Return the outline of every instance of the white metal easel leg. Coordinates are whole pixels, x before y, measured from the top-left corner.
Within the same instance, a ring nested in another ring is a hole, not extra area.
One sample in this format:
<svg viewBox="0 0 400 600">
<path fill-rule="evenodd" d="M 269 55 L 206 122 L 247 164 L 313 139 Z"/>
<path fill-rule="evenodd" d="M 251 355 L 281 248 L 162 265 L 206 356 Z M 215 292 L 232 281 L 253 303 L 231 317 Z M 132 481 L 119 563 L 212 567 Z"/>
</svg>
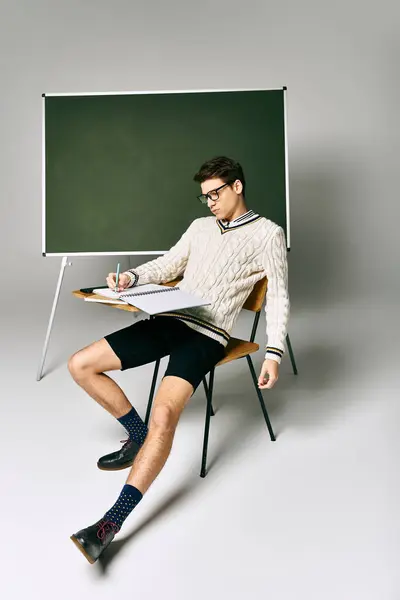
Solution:
<svg viewBox="0 0 400 600">
<path fill-rule="evenodd" d="M 57 286 L 53 302 L 52 309 L 49 321 L 45 340 L 43 350 L 42 356 L 37 375 L 37 382 L 42 378 L 42 373 L 47 351 L 50 336 L 54 318 L 55 313 L 58 301 L 62 283 L 65 269 L 66 266 L 71 266 L 72 262 L 68 262 L 68 257 L 63 257 L 61 264 L 60 271 L 58 279 Z"/>
</svg>

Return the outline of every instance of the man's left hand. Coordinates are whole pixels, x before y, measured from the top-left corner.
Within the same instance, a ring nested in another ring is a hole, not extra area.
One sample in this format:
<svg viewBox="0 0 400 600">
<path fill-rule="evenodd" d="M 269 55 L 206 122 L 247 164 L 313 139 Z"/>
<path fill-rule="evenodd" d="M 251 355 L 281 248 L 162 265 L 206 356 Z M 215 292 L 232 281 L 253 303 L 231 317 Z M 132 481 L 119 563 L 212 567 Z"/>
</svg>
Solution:
<svg viewBox="0 0 400 600">
<path fill-rule="evenodd" d="M 258 385 L 259 389 L 271 389 L 274 385 L 278 379 L 279 375 L 279 364 L 277 361 L 270 359 L 266 359 L 263 363 L 258 381 Z"/>
</svg>

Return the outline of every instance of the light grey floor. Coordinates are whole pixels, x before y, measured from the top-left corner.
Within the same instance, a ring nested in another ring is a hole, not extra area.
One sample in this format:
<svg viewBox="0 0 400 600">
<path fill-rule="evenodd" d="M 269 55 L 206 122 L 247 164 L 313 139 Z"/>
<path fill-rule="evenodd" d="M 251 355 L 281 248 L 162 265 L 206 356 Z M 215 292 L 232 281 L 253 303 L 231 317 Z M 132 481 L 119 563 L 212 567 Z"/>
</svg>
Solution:
<svg viewBox="0 0 400 600">
<path fill-rule="evenodd" d="M 46 303 L 36 308 L 35 318 L 17 306 L 3 311 L 1 356 L 3 384 L 1 452 L 2 466 L 2 585 L 4 598 L 122 598 L 196 600 L 207 598 L 297 600 L 392 600 L 400 598 L 399 556 L 400 552 L 398 453 L 400 413 L 398 367 L 393 330 L 395 307 L 358 308 L 332 307 L 309 314 L 294 310 L 289 329 L 300 375 L 294 377 L 287 354 L 282 364 L 280 380 L 272 391 L 263 391 L 278 441 L 271 444 L 244 360 L 217 369 L 215 384 L 216 415 L 212 420 L 209 451 L 209 472 L 205 480 L 199 477 L 205 406 L 205 392 L 199 388 L 180 420 L 172 452 L 165 468 L 126 523 L 102 561 L 91 567 L 68 538 L 72 532 L 97 520 L 114 502 L 126 478 L 126 471 L 107 474 L 96 469 L 97 456 L 115 449 L 124 437 L 123 429 L 71 380 L 65 364 L 70 353 L 128 322 L 126 315 L 102 306 L 89 306 L 65 296 L 61 299 L 42 382 L 35 380 L 48 314 Z M 113 374 L 141 414 L 145 413 L 153 365 L 147 365 L 133 371 Z M 234 333 L 243 336 L 250 330 L 250 314 L 244 310 Z M 265 316 L 260 321 L 257 342 L 264 344 Z M 263 358 L 262 350 L 254 356 L 257 375 Z M 382 326 L 383 339 L 376 339 L 376 325 Z M 168 362 L 162 361 L 160 378 Z"/>
</svg>

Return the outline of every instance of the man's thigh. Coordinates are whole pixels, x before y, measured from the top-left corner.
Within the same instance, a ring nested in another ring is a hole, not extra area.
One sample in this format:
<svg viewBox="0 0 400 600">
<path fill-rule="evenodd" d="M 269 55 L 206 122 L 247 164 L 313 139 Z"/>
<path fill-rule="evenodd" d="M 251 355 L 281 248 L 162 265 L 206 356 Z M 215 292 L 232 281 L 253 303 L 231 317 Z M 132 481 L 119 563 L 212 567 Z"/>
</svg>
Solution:
<svg viewBox="0 0 400 600">
<path fill-rule="evenodd" d="M 121 364 L 119 359 L 109 345 L 103 338 L 94 342 L 78 351 L 69 358 L 68 365 L 69 370 L 74 377 L 78 378 L 84 373 L 90 371 L 94 371 L 98 373 L 109 371 L 117 370 L 121 368 Z"/>
<path fill-rule="evenodd" d="M 178 422 L 180 416 L 187 403 L 190 399 L 194 391 L 192 384 L 188 381 L 180 377 L 172 376 L 164 376 L 156 393 L 152 407 L 150 427 L 160 425 L 167 425 L 167 428 L 175 428 Z"/>
</svg>

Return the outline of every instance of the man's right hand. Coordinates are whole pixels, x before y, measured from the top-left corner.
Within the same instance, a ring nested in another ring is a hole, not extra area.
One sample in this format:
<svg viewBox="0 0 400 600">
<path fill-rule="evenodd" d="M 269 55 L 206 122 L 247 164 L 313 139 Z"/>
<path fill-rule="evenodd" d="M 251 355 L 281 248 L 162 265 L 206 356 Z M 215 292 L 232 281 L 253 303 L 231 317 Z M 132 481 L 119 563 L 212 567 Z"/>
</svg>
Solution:
<svg viewBox="0 0 400 600">
<path fill-rule="evenodd" d="M 130 283 L 130 279 L 128 275 L 122 273 L 119 275 L 118 282 L 118 286 L 117 290 L 118 292 L 122 291 L 128 287 Z M 114 290 L 116 285 L 116 273 L 109 273 L 109 274 L 106 279 L 107 284 L 110 289 Z"/>
</svg>

